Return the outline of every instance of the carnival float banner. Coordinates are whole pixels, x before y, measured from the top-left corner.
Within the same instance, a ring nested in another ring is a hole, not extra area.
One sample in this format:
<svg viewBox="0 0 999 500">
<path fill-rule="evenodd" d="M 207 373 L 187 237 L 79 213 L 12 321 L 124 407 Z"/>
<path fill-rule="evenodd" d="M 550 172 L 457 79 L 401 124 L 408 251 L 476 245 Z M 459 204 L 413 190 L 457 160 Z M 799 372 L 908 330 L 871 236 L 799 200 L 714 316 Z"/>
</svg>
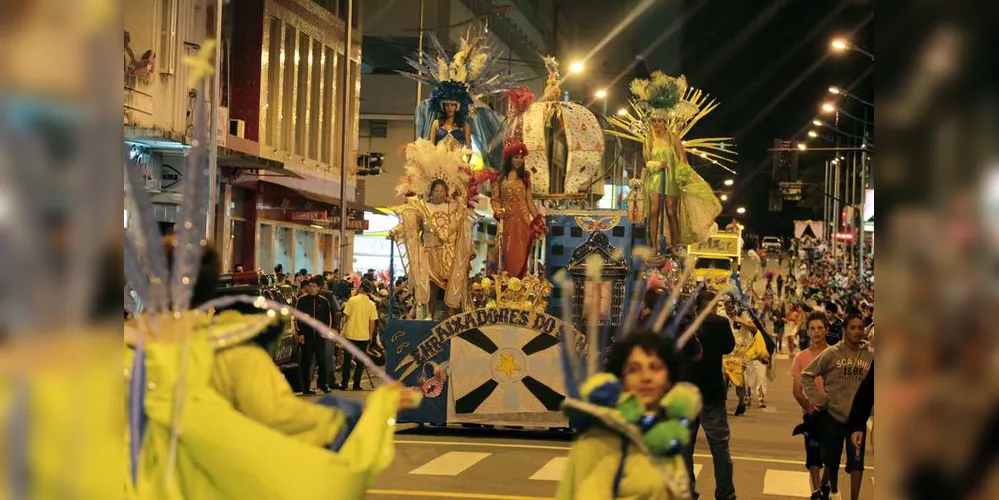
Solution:
<svg viewBox="0 0 999 500">
<path fill-rule="evenodd" d="M 420 386 L 424 393 L 424 399 L 420 409 L 400 414 L 399 422 L 458 423 L 485 423 L 500 425 L 559 427 L 569 425 L 559 409 L 565 395 L 564 379 L 560 363 L 560 336 L 565 334 L 562 321 L 545 313 L 521 309 L 497 307 L 473 310 L 437 324 L 427 321 L 391 321 L 387 343 L 387 367 L 392 375 L 408 386 Z M 584 343 L 582 336 L 570 330 L 582 350 Z"/>
</svg>

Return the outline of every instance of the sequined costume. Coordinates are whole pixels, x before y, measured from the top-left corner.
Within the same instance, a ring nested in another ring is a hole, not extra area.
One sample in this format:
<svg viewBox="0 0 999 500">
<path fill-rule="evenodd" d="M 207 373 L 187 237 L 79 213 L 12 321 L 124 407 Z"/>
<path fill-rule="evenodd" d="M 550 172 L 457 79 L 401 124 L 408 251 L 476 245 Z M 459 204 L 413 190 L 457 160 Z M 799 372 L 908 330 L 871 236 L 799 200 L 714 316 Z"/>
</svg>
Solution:
<svg viewBox="0 0 999 500">
<path fill-rule="evenodd" d="M 445 291 L 445 304 L 452 308 L 463 308 L 468 300 L 467 282 L 472 254 L 472 224 L 479 216 L 468 205 L 468 184 L 471 180 L 471 173 L 461 156 L 460 144 L 450 133 L 434 146 L 429 140 L 419 139 L 406 148 L 406 175 L 396 190 L 401 194 L 409 194 L 405 204 L 393 207 L 393 211 L 400 217 L 400 224 L 391 231 L 392 236 L 405 246 L 408 262 L 409 278 L 414 287 L 417 304 L 428 304 L 431 299 L 429 283 L 433 283 Z M 449 189 L 447 199 L 442 203 L 433 203 L 427 199 L 434 180 L 443 180 Z"/>
<path fill-rule="evenodd" d="M 710 185 L 684 160 L 679 162 L 673 147 L 661 140 L 655 140 L 654 145 L 648 153 L 649 160 L 643 173 L 643 185 L 647 195 L 646 200 L 650 199 L 649 195 L 662 193 L 664 177 L 665 177 L 665 195 L 669 197 L 678 197 L 680 210 L 679 217 L 680 241 L 669 243 L 685 245 L 702 241 L 710 234 L 715 218 L 721 213 L 722 208 Z M 647 214 L 650 209 L 647 204 Z"/>
</svg>

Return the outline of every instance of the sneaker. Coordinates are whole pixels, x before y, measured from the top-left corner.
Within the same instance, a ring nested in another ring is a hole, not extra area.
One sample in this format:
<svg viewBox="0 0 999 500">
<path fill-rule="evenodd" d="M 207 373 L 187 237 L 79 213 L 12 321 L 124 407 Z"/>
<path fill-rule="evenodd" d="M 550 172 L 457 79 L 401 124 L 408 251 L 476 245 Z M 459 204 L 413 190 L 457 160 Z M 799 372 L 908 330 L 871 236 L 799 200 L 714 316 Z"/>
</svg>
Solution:
<svg viewBox="0 0 999 500">
<path fill-rule="evenodd" d="M 810 497 L 810 500 L 824 500 L 823 493 L 819 490 L 815 490 Z"/>
<path fill-rule="evenodd" d="M 326 386 L 321 389 L 324 394 L 330 394 L 332 391 L 332 389 L 328 386 Z"/>
<path fill-rule="evenodd" d="M 759 407 L 761 408 L 765 408 L 767 407 L 764 400 L 762 398 L 760 401 Z"/>
<path fill-rule="evenodd" d="M 316 392 L 310 389 L 311 390 L 303 391 L 302 395 L 305 396 L 312 396 L 316 395 Z"/>
<path fill-rule="evenodd" d="M 829 500 L 831 493 L 830 494 L 831 488 L 830 484 L 825 480 L 820 487 L 820 491 L 822 495 L 822 500 Z"/>
<path fill-rule="evenodd" d="M 740 403 L 737 407 L 734 414 L 735 416 L 739 416 L 743 415 L 746 411 L 746 405 L 742 403 Z"/>
</svg>

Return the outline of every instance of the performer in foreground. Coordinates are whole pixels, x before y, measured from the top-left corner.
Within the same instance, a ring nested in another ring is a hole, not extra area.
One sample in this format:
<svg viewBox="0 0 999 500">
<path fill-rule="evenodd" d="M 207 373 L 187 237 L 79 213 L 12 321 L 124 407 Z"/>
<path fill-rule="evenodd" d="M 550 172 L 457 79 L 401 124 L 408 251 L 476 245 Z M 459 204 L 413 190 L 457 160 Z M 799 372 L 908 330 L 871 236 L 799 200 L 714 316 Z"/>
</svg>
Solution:
<svg viewBox="0 0 999 500">
<path fill-rule="evenodd" d="M 574 500 L 624 498 L 635 498 L 661 500 L 690 498 L 690 482 L 681 452 L 690 440 L 690 423 L 701 410 L 701 398 L 696 386 L 677 381 L 680 375 L 681 359 L 673 339 L 646 328 L 626 335 L 610 347 L 605 372 L 594 375 L 581 386 L 581 399 L 567 399 L 564 408 L 574 426 L 581 431 L 572 446 L 565 472 L 556 495 L 557 499 Z"/>
<path fill-rule="evenodd" d="M 374 476 L 386 468 L 393 458 L 394 420 L 397 410 L 418 401 L 418 395 L 395 384 L 366 355 L 315 318 L 277 302 L 250 296 L 227 296 L 202 302 L 215 294 L 218 262 L 213 252 L 204 248 L 207 203 L 205 169 L 208 140 L 199 140 L 189 151 L 178 235 L 164 247 L 153 215 L 152 204 L 137 167 L 126 159 L 124 173 L 136 213 L 123 238 L 123 261 L 128 293 L 133 290 L 145 306 L 124 324 L 125 460 L 124 497 L 130 499 L 280 498 L 295 499 L 362 499 Z M 325 408 L 296 398 L 263 345 L 281 333 L 281 322 L 293 316 L 324 337 L 338 342 L 387 383 L 369 395 L 362 414 L 357 405 L 335 399 L 327 400 L 333 408 Z M 195 107 L 193 137 L 207 138 L 204 107 Z M 216 314 L 216 309 L 251 303 L 262 314 L 245 314 L 232 309 Z"/>
</svg>

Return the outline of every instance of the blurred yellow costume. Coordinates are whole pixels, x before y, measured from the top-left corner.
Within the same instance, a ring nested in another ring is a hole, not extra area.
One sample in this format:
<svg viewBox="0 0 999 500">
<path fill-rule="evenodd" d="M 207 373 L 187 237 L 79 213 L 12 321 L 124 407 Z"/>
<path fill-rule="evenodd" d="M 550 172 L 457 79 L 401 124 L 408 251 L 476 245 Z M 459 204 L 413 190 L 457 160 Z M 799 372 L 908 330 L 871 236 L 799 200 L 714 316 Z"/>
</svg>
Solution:
<svg viewBox="0 0 999 500">
<path fill-rule="evenodd" d="M 376 474 L 386 468 L 393 458 L 394 417 L 400 402 L 399 388 L 381 387 L 368 396 L 363 415 L 338 453 L 326 449 L 345 425 L 341 412 L 297 399 L 265 350 L 254 345 L 242 345 L 276 319 L 263 315 L 244 315 L 230 310 L 215 317 L 191 310 L 177 317 L 142 318 L 125 323 L 126 344 L 134 345 L 151 323 L 158 323 L 156 336 L 145 335 L 143 385 L 144 430 L 137 462 L 126 459 L 125 497 L 131 499 L 252 499 L 361 499 Z M 131 380 L 137 350 L 129 347 L 125 353 L 127 399 Z M 125 434 L 126 457 L 130 457 L 130 431 Z"/>
</svg>

